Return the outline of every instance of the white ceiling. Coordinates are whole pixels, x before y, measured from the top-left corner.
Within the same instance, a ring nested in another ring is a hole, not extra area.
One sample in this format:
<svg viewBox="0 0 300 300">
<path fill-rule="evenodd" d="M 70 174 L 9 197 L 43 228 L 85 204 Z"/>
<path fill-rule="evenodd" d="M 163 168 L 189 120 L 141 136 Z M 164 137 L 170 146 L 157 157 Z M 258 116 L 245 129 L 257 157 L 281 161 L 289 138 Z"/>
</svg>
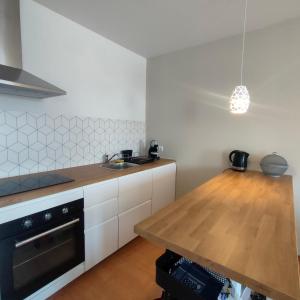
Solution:
<svg viewBox="0 0 300 300">
<path fill-rule="evenodd" d="M 145 57 L 150 57 L 205 43 L 241 33 L 242 27 L 243 0 L 35 0 L 56 12 Z M 247 30 L 250 31 L 261 28 L 293 18 L 300 16 L 300 0 L 248 0 L 248 23 Z"/>
</svg>

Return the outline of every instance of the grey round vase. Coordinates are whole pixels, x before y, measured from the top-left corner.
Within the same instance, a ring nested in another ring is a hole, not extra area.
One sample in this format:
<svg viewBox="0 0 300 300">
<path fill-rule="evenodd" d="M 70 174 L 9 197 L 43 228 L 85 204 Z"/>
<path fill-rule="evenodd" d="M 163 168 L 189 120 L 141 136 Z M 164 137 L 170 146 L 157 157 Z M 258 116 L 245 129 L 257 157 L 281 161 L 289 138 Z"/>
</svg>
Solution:
<svg viewBox="0 0 300 300">
<path fill-rule="evenodd" d="M 266 156 L 261 160 L 260 165 L 263 172 L 266 175 L 274 177 L 279 177 L 283 175 L 287 170 L 288 168 L 288 164 L 286 159 L 275 152 L 271 154 Z"/>
</svg>

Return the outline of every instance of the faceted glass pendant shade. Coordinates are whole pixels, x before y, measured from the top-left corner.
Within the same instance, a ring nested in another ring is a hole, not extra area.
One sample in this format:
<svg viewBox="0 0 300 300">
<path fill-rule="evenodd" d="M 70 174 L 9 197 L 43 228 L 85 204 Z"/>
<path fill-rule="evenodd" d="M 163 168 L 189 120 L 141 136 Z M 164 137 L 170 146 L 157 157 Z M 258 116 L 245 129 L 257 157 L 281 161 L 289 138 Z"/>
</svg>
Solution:
<svg viewBox="0 0 300 300">
<path fill-rule="evenodd" d="M 241 86 L 236 86 L 232 94 L 230 101 L 230 111 L 231 113 L 240 114 L 246 113 L 249 107 L 250 101 L 250 96 L 246 86 L 240 85 Z"/>
</svg>

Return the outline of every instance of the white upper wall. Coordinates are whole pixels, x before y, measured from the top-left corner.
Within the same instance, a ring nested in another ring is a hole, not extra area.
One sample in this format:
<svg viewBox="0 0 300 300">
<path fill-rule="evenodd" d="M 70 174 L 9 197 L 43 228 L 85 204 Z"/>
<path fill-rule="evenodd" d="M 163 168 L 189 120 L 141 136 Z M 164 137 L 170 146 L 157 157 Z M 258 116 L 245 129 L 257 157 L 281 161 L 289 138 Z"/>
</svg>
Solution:
<svg viewBox="0 0 300 300">
<path fill-rule="evenodd" d="M 45 112 L 53 114 L 62 114 L 118 119 L 145 121 L 146 59 L 126 49 L 66 18 L 31 0 L 20 0 L 21 10 L 21 21 L 23 65 L 24 69 L 67 91 L 67 95 L 58 97 L 40 100 L 10 96 L 0 94 L 0 110 L 19 110 L 33 112 Z"/>
<path fill-rule="evenodd" d="M 298 223 L 298 240 L 300 246 L 300 157 L 299 153 L 300 103 L 300 18 L 261 30 L 249 33 L 246 40 L 245 73 L 245 81 L 251 97 L 251 105 L 248 113 L 239 116 L 229 113 L 229 98 L 235 86 L 240 83 L 241 36 L 227 39 L 155 58 L 149 60 L 147 70 L 147 113 L 146 132 L 148 140 L 157 139 L 164 145 L 164 154 L 177 160 L 177 195 L 182 195 L 201 183 L 229 167 L 228 153 L 236 148 L 250 153 L 249 162 L 249 169 L 259 169 L 259 163 L 262 157 L 275 151 L 286 158 L 289 163 L 289 173 L 293 175 L 294 181 L 295 206 Z"/>
</svg>

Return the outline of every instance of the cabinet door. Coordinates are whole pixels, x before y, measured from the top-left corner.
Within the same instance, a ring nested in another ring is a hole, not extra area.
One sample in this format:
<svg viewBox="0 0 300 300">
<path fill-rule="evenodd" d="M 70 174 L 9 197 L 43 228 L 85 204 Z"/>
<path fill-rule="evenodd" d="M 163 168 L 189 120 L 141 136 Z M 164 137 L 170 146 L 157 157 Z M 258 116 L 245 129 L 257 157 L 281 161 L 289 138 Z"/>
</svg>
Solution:
<svg viewBox="0 0 300 300">
<path fill-rule="evenodd" d="M 142 221 L 151 215 L 151 201 L 147 201 L 147 202 L 142 204 L 123 213 L 119 215 L 119 247 L 122 247 L 137 236 L 134 232 L 134 225 Z"/>
<path fill-rule="evenodd" d="M 84 195 L 84 207 L 86 208 L 94 206 L 99 204 L 110 199 L 117 198 L 118 196 L 118 180 L 116 179 L 112 179 L 114 180 L 109 180 L 98 183 L 93 184 L 86 186 L 83 187 Z"/>
<path fill-rule="evenodd" d="M 139 172 L 125 176 L 119 178 L 119 214 L 126 211 L 131 208 L 132 208 L 149 200 L 151 200 L 152 196 L 152 170 L 148 170 Z"/>
<path fill-rule="evenodd" d="M 176 164 L 172 163 L 167 165 L 156 168 L 153 169 L 153 184 L 152 207 L 152 213 L 156 212 L 170 203 L 175 200 L 175 190 L 176 168 Z"/>
<path fill-rule="evenodd" d="M 118 248 L 118 218 L 116 217 L 104 223 L 85 231 L 85 269 L 87 270 L 89 269 L 117 250 Z"/>
</svg>

